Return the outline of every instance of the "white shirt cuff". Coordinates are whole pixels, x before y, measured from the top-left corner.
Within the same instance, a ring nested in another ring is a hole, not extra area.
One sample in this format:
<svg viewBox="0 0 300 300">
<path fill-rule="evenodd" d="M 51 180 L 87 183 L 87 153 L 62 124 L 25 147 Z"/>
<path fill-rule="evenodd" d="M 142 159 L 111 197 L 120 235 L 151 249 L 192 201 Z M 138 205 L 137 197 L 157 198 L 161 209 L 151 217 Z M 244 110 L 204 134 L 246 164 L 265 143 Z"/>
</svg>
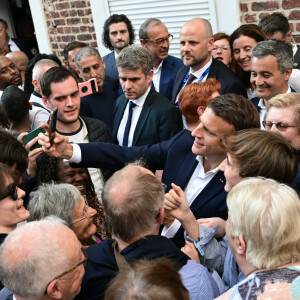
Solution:
<svg viewBox="0 0 300 300">
<path fill-rule="evenodd" d="M 71 163 L 80 163 L 82 159 L 81 150 L 80 146 L 77 144 L 72 144 L 73 150 L 73 154 L 69 161 Z"/>
<path fill-rule="evenodd" d="M 180 220 L 179 222 L 176 218 L 171 225 L 170 227 L 164 226 L 162 231 L 161 235 L 166 237 L 169 238 L 173 238 L 179 229 L 181 225 Z"/>
</svg>

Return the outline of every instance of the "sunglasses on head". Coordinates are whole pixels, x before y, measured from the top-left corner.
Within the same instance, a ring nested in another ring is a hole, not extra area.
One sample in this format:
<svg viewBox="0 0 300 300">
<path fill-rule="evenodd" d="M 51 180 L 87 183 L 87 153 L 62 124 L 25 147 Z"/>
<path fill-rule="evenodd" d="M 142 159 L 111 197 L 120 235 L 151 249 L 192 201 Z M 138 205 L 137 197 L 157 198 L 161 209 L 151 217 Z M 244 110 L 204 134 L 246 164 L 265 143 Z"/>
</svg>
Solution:
<svg viewBox="0 0 300 300">
<path fill-rule="evenodd" d="M 0 195 L 0 200 L 1 200 L 5 198 L 10 196 L 13 200 L 17 200 L 18 198 L 18 188 L 15 184 L 11 184 L 13 185 L 10 185 L 7 192 L 1 196 Z"/>
</svg>

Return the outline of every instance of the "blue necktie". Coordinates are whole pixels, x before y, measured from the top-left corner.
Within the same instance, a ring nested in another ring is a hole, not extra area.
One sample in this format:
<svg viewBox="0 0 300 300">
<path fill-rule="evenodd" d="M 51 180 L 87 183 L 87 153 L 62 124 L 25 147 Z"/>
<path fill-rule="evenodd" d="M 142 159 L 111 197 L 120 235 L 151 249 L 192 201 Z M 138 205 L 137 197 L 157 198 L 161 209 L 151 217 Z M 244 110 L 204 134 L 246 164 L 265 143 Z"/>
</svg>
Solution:
<svg viewBox="0 0 300 300">
<path fill-rule="evenodd" d="M 128 139 L 131 125 L 133 109 L 136 105 L 136 104 L 131 101 L 129 101 L 129 106 L 128 117 L 124 133 L 123 140 L 123 146 L 128 146 Z"/>
</svg>

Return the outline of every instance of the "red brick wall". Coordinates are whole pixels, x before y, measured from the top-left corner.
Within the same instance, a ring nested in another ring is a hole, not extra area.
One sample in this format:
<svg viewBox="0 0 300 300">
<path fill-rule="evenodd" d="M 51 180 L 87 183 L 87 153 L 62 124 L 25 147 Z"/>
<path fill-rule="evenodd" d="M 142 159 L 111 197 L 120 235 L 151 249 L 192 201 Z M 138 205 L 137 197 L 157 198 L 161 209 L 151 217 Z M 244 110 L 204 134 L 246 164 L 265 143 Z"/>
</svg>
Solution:
<svg viewBox="0 0 300 300">
<path fill-rule="evenodd" d="M 241 24 L 249 23 L 253 23 L 258 24 L 261 19 L 265 16 L 273 13 L 274 12 L 280 12 L 284 14 L 288 18 L 295 42 L 300 44 L 300 0 L 274 0 L 270 1 L 262 0 L 255 1 L 251 0 L 240 0 L 240 16 Z"/>
<path fill-rule="evenodd" d="M 96 37 L 90 4 L 89 0 L 82 1 L 68 0 L 70 1 L 62 0 L 48 0 L 44 2 L 44 9 L 47 22 L 48 32 L 53 53 L 57 55 L 62 59 L 63 58 L 62 51 L 68 43 L 75 40 L 84 42 L 93 47 L 97 47 Z"/>
</svg>

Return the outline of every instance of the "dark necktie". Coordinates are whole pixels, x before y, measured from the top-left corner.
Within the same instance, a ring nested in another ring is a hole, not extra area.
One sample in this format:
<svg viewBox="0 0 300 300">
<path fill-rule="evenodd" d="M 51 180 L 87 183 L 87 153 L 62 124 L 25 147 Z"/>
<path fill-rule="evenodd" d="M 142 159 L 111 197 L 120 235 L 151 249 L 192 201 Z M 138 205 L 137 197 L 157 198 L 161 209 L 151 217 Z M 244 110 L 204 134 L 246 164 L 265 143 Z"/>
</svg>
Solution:
<svg viewBox="0 0 300 300">
<path fill-rule="evenodd" d="M 187 86 L 191 84 L 197 77 L 192 74 L 189 74 L 189 76 L 187 82 L 185 86 Z"/>
<path fill-rule="evenodd" d="M 129 105 L 128 118 L 126 124 L 125 130 L 124 132 L 123 141 L 122 145 L 124 146 L 128 146 L 128 139 L 131 125 L 133 109 L 136 105 L 136 104 L 131 101 L 129 101 Z"/>
</svg>

